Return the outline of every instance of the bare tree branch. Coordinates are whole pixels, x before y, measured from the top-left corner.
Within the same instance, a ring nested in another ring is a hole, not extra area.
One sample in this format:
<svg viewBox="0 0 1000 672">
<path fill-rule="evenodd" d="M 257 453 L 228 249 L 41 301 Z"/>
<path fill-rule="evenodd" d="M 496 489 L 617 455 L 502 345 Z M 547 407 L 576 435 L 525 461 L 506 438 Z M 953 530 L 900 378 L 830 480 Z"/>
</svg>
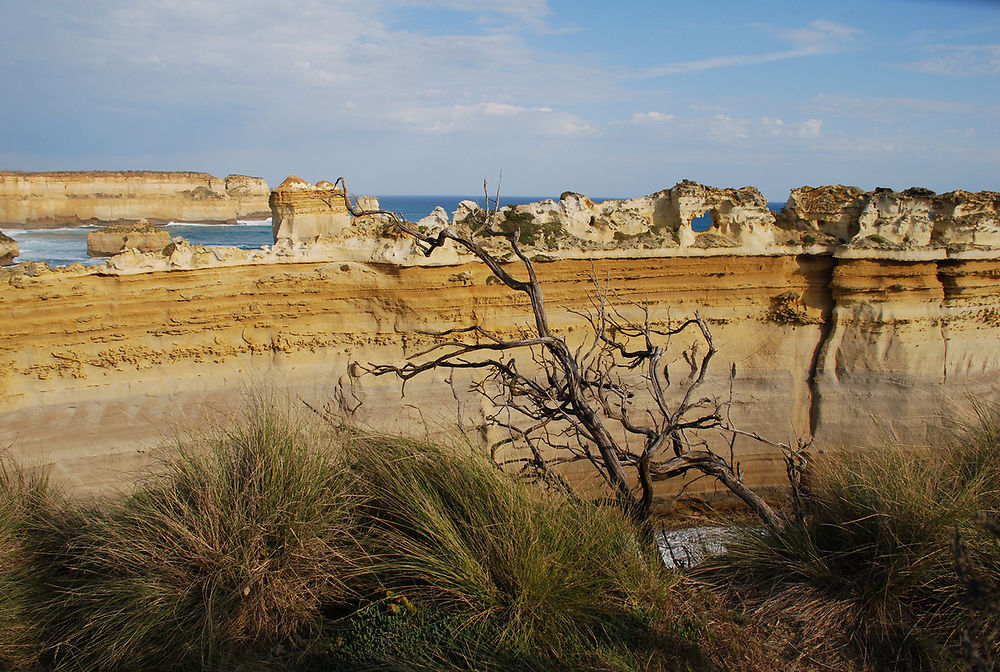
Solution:
<svg viewBox="0 0 1000 672">
<path fill-rule="evenodd" d="M 729 399 L 725 402 L 702 394 L 716 349 L 708 322 L 698 313 L 677 323 L 655 321 L 648 305 L 620 295 L 591 274 L 590 310 L 568 310 L 586 322 L 590 332 L 572 349 L 563 336 L 552 332 L 540 282 L 530 256 L 520 247 L 520 231 L 499 227 L 499 186 L 493 199 L 484 180 L 486 208 L 475 211 L 461 224 L 466 234 L 447 226 L 437 232 L 423 232 L 398 214 L 382 210 L 356 211 L 351 204 L 343 178 L 338 179 L 347 206 L 353 216 L 384 215 L 397 230 L 413 239 L 418 249 L 427 257 L 450 241 L 478 258 L 505 287 L 528 296 L 532 317 L 532 328 L 522 328 L 516 338 L 504 338 L 478 324 L 454 327 L 440 332 L 418 332 L 440 340 L 400 364 L 370 364 L 365 371 L 376 376 L 395 375 L 404 383 L 430 370 L 483 370 L 471 387 L 498 410 L 486 414 L 487 424 L 504 435 L 490 445 L 495 463 L 562 482 L 556 467 L 583 461 L 590 463 L 613 493 L 619 505 L 638 520 L 647 520 L 652 502 L 654 483 L 695 473 L 717 479 L 771 527 L 782 525 L 782 520 L 761 497 L 745 484 L 734 453 L 737 438 L 764 442 L 780 450 L 793 480 L 805 465 L 806 442 L 795 448 L 734 427 L 730 414 L 735 366 L 730 373 Z M 515 277 L 510 265 L 481 244 L 478 239 L 504 241 L 527 279 Z M 708 430 L 722 432 L 727 439 L 728 457 L 714 452 L 700 433 Z M 671 362 L 682 362 L 688 368 L 685 378 L 677 383 L 670 378 Z M 690 346 L 670 355 L 674 341 L 688 334 L 695 338 Z M 523 371 L 518 365 L 518 357 L 529 364 Z"/>
</svg>

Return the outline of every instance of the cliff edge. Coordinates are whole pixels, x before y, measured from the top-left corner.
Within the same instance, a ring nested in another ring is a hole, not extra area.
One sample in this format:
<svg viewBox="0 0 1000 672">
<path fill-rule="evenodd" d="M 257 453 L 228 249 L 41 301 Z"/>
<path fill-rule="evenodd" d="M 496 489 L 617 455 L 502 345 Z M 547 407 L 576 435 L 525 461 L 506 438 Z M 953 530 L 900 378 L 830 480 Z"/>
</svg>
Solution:
<svg viewBox="0 0 1000 672">
<path fill-rule="evenodd" d="M 34 228 L 92 223 L 134 223 L 144 218 L 155 224 L 177 221 L 200 223 L 234 223 L 241 218 L 265 218 L 269 215 L 267 183 L 260 178 L 237 175 L 218 178 L 206 173 L 134 171 L 44 172 L 0 171 L 0 225 Z"/>
</svg>

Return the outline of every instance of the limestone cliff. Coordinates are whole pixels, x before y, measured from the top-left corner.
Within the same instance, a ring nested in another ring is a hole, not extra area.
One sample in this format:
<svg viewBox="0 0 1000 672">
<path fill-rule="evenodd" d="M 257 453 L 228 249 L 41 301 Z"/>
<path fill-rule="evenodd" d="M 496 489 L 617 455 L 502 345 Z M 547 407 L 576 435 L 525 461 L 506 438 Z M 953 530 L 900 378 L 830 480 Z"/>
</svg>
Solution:
<svg viewBox="0 0 1000 672">
<path fill-rule="evenodd" d="M 366 230 L 373 222 L 373 216 L 352 217 L 345 192 L 326 180 L 322 180 L 313 185 L 295 175 L 287 177 L 271 194 L 269 200 L 274 241 L 301 241 L 314 242 L 317 238 L 342 236 L 353 224 Z M 357 211 L 379 210 L 378 200 L 371 196 L 360 196 L 352 207 Z"/>
<path fill-rule="evenodd" d="M 1000 249 L 990 244 L 997 200 L 989 193 L 868 192 L 844 187 L 797 190 L 777 220 L 754 189 L 720 190 L 684 183 L 641 199 L 598 203 L 577 194 L 503 211 L 503 220 L 518 228 L 538 263 L 553 326 L 574 338 L 583 325 L 574 310 L 588 306 L 589 277 L 594 273 L 627 299 L 648 302 L 655 320 L 680 319 L 698 309 L 710 324 L 718 350 L 709 393 L 728 394 L 728 371 L 736 364 L 733 420 L 783 440 L 812 435 L 818 448 L 877 444 L 886 433 L 916 444 L 928 440 L 941 413 L 972 395 L 992 399 L 1000 387 Z M 487 269 L 451 247 L 425 258 L 408 239 L 383 232 L 380 224 L 358 218 L 314 242 L 286 239 L 269 248 L 249 251 L 172 243 L 161 253 L 124 252 L 98 268 L 71 267 L 55 270 L 28 263 L 0 273 L 0 421 L 14 440 L 14 452 L 31 464 L 52 464 L 55 477 L 81 490 L 100 488 L 147 461 L 150 441 L 173 422 L 188 423 L 199 407 L 235 399 L 244 387 L 265 380 L 315 404 L 337 398 L 364 423 L 409 433 L 475 425 L 489 409 L 467 389 L 468 379 L 443 373 L 409 381 L 402 400 L 398 380 L 363 376 L 355 363 L 398 361 L 433 341 L 425 332 L 476 323 L 501 334 L 515 334 L 527 321 L 524 302 L 496 283 Z M 782 484 L 784 467 L 775 452 L 747 442 L 736 446 L 744 472 L 752 485 Z M 464 204 L 452 216 L 439 212 L 422 226 L 461 226 L 475 204 Z M 712 211 L 714 226 L 704 233 L 685 233 L 692 217 Z M 702 480 L 687 492 L 714 487 Z"/>
<path fill-rule="evenodd" d="M 25 228 L 93 223 L 135 222 L 143 218 L 157 224 L 173 221 L 214 223 L 235 221 L 239 218 L 267 218 L 268 186 L 261 178 L 233 175 L 219 179 L 206 173 L 134 171 L 44 172 L 39 173 L 0 171 L 0 224 Z"/>
<path fill-rule="evenodd" d="M 6 266 L 12 264 L 14 259 L 20 254 L 19 246 L 15 240 L 0 232 L 0 266 Z"/>
</svg>

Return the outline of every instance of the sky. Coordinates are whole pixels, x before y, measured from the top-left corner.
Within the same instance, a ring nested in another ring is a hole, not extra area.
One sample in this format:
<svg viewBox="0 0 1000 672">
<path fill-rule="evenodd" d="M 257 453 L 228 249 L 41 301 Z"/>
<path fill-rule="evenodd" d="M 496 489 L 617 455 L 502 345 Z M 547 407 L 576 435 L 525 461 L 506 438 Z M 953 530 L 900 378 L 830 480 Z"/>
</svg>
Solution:
<svg viewBox="0 0 1000 672">
<path fill-rule="evenodd" d="M 843 183 L 865 187 L 1000 190 L 1000 0 L 879 0 L 716 2 L 549 0 L 295 0 L 37 0 L 6 4 L 0 34 L 0 170 L 186 170 L 263 176 L 272 187 L 292 173 L 312 182 L 344 176 L 351 192 L 378 194 L 477 194 L 485 177 L 507 195 L 554 195 L 569 190 L 604 198 L 650 194 L 686 178 L 720 187 L 758 186 L 772 201 L 784 201 L 791 187 Z"/>
</svg>

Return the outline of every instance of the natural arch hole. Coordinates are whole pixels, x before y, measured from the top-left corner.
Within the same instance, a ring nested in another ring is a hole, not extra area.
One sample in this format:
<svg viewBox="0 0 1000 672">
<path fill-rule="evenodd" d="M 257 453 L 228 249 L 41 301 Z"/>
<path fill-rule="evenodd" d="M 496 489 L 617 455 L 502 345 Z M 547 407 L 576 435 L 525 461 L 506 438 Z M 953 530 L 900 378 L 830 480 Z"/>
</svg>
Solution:
<svg viewBox="0 0 1000 672">
<path fill-rule="evenodd" d="M 691 227 L 694 232 L 699 233 L 706 231 L 713 225 L 713 221 L 710 210 L 709 210 L 691 220 Z"/>
</svg>

